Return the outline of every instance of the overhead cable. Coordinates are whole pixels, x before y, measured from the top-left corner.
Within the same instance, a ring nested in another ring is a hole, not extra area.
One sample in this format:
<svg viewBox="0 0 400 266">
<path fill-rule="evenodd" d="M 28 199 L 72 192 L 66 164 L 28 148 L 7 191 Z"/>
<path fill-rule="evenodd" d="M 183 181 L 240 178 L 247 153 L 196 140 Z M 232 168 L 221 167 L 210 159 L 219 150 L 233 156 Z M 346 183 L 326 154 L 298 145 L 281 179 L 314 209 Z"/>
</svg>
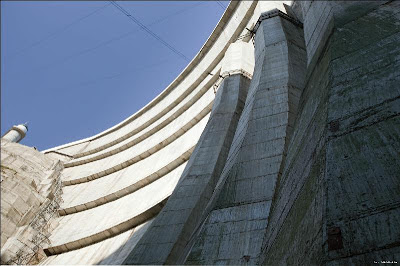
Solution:
<svg viewBox="0 0 400 266">
<path fill-rule="evenodd" d="M 72 87 L 76 88 L 79 87 L 85 87 L 94 84 L 98 83 L 101 81 L 113 79 L 122 76 L 129 74 L 137 73 L 139 71 L 150 69 L 154 67 L 156 67 L 169 62 L 171 60 L 167 59 L 163 59 L 153 64 L 148 64 L 140 67 L 136 67 L 128 71 L 122 72 L 116 74 L 99 77 L 94 79 L 86 80 L 81 82 L 75 83 L 61 87 L 53 88 L 53 90 L 60 90 L 69 89 Z"/>
<path fill-rule="evenodd" d="M 219 0 L 215 1 L 221 8 L 225 11 L 227 7 L 220 2 L 222 1 L 217 1 Z M 238 19 L 236 13 L 235 16 L 232 17 L 240 24 L 240 21 Z"/>
<path fill-rule="evenodd" d="M 177 55 L 183 59 L 187 62 L 189 62 L 189 59 L 183 54 L 176 49 L 171 45 L 164 40 L 152 31 L 122 7 L 119 5 L 114 1 L 109 1 L 118 9 L 130 19 L 142 29 L 153 37 Z"/>
<path fill-rule="evenodd" d="M 46 69 L 65 62 L 76 57 L 86 54 L 111 43 L 122 39 L 125 38 L 138 31 L 138 29 L 134 29 L 134 30 L 129 31 L 117 36 L 102 42 L 94 46 L 87 48 L 84 49 L 77 52 L 56 60 L 48 64 L 38 68 L 36 68 L 32 71 L 38 71 Z M 189 9 L 196 7 L 202 4 L 204 4 L 204 2 L 199 2 L 195 4 L 185 8 L 180 9 L 176 11 L 158 19 L 147 25 L 149 27 L 159 23 L 173 16 L 175 16 L 188 10 Z M 109 6 L 112 3 L 108 3 Z"/>
<path fill-rule="evenodd" d="M 216 1 L 217 4 L 225 11 L 226 8 L 220 1 Z"/>
</svg>

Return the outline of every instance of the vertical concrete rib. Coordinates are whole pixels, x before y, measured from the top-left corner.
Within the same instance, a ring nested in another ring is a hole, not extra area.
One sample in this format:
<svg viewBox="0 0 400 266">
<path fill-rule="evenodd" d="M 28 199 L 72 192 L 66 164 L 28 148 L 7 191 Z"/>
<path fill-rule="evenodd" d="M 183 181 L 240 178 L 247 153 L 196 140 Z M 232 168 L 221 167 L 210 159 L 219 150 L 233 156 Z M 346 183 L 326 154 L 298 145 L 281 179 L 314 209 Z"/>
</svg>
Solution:
<svg viewBox="0 0 400 266">
<path fill-rule="evenodd" d="M 186 260 L 186 264 L 255 264 L 258 260 L 264 233 L 266 229 L 268 216 L 276 181 L 279 175 L 295 120 L 299 98 L 302 92 L 306 65 L 306 52 L 304 46 L 304 40 L 300 23 L 276 9 L 262 14 L 256 26 L 255 47 L 255 69 L 245 106 L 236 131 L 226 164 L 214 193 L 207 208 L 212 212 L 203 214 L 208 216 L 197 236 L 193 236 L 194 244 Z"/>
<path fill-rule="evenodd" d="M 213 189 L 224 166 L 237 124 L 246 98 L 248 86 L 250 82 L 247 77 L 240 75 L 226 77 L 217 93 L 210 119 L 183 173 L 180 181 L 164 208 L 154 221 L 149 229 L 124 262 L 124 264 L 172 264 L 176 262 L 194 229 L 197 225 L 200 217 L 212 193 Z"/>
</svg>

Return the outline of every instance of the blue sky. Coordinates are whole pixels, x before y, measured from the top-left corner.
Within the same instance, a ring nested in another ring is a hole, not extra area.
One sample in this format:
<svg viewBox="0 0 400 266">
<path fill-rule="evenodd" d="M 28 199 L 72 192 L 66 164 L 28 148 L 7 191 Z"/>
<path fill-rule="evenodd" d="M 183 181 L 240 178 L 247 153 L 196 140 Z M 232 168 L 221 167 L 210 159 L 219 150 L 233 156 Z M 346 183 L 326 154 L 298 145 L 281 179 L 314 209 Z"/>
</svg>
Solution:
<svg viewBox="0 0 400 266">
<path fill-rule="evenodd" d="M 169 85 L 188 63 L 138 26 L 114 6 L 108 2 L 60 1 L 27 2 L 1 1 L 1 132 L 2 136 L 13 124 L 29 122 L 29 132 L 21 144 L 36 147 L 41 150 L 91 136 L 100 132 L 120 122 L 144 106 Z M 197 53 L 216 25 L 224 11 L 221 5 L 226 7 L 229 2 L 197 1 L 144 1 L 122 1 L 117 3 L 178 51 L 191 60 Z"/>
</svg>

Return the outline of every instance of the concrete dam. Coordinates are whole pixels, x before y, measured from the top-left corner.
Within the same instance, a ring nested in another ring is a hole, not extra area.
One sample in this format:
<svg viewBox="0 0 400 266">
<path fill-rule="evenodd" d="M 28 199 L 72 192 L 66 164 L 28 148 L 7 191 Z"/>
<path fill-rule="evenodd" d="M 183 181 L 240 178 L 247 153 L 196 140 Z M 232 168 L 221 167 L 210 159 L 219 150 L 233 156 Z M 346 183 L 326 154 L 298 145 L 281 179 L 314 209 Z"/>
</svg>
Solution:
<svg viewBox="0 0 400 266">
<path fill-rule="evenodd" d="M 140 110 L 117 125 L 97 135 L 40 152 L 17 143 L 23 136 L 18 135 L 20 129 L 11 130 L 2 138 L 1 259 L 4 264 L 136 264 L 331 265 L 369 265 L 388 262 L 400 262 L 400 1 L 231 1 L 216 27 L 199 52 L 182 72 L 161 94 Z"/>
</svg>

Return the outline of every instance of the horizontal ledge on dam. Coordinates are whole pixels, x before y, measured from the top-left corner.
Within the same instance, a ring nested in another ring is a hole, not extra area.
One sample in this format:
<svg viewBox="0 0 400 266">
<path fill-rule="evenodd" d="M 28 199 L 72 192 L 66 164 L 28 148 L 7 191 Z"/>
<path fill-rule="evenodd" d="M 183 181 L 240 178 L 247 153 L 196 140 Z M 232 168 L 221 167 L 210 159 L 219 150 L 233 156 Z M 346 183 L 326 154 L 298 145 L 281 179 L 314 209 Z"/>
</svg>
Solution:
<svg viewBox="0 0 400 266">
<path fill-rule="evenodd" d="M 213 101 L 209 104 L 201 111 L 191 120 L 179 129 L 174 133 L 165 139 L 155 145 L 149 149 L 134 157 L 130 159 L 118 164 L 111 167 L 107 169 L 91 175 L 71 180 L 63 181 L 63 186 L 67 186 L 74 185 L 91 181 L 121 170 L 148 157 L 164 148 L 183 135 L 200 121 L 207 115 L 211 112 Z"/>
<path fill-rule="evenodd" d="M 168 197 L 163 200 L 144 212 L 126 221 L 114 226 L 95 234 L 73 241 L 60 245 L 44 248 L 44 253 L 48 256 L 56 255 L 86 247 L 90 245 L 95 244 L 118 235 L 144 223 L 145 222 L 153 218 L 159 213 L 166 203 L 169 197 Z"/>
<path fill-rule="evenodd" d="M 135 145 L 154 134 L 161 129 L 166 126 L 186 111 L 192 106 L 194 102 L 200 99 L 212 86 L 218 79 L 219 71 L 218 74 L 214 75 L 210 80 L 195 96 L 179 109 L 165 120 L 155 127 L 147 132 L 126 144 L 121 147 L 115 149 L 103 154 L 94 157 L 73 162 L 69 162 L 65 164 L 66 168 L 80 165 L 88 163 L 97 160 L 105 158 Z M 82 153 L 73 156 L 74 159 L 78 159 L 82 157 L 96 153 L 117 144 L 130 137 L 133 136 L 149 126 L 160 118 L 168 112 L 161 114 L 159 118 L 158 115 L 149 120 L 134 130 L 124 136 L 123 135 L 123 139 L 118 139 L 95 149 Z M 172 109 L 176 104 L 174 104 L 168 111 Z"/>
<path fill-rule="evenodd" d="M 231 43 L 235 42 L 245 28 L 252 16 L 253 12 L 256 8 L 256 4 L 249 5 L 245 2 L 237 2 L 233 1 L 229 5 L 226 11 L 218 23 L 218 25 L 198 53 L 190 63 L 168 87 L 150 103 L 134 114 L 120 123 L 94 136 L 66 144 L 46 150 L 45 153 L 53 150 L 62 149 L 78 145 L 84 142 L 91 142 L 116 131 L 131 123 L 137 118 L 144 114 L 159 103 L 170 93 L 173 92 L 182 81 L 186 81 L 190 84 L 185 91 L 189 90 L 193 91 L 202 81 L 208 77 L 210 72 L 215 72 L 212 74 L 217 75 L 220 70 L 218 66 L 225 54 Z M 236 10 L 240 10 L 239 15 L 242 21 L 237 26 L 237 20 L 232 20 Z M 193 70 L 197 70 L 198 74 L 194 77 L 190 77 L 190 74 Z M 222 43 L 218 45 L 213 44 L 218 41 Z M 74 154 L 74 158 L 78 158 L 78 154 Z M 209 52 L 213 53 L 211 56 Z"/>
<path fill-rule="evenodd" d="M 303 28 L 303 23 L 300 21 L 286 14 L 278 9 L 275 9 L 270 11 L 262 13 L 260 17 L 256 23 L 253 29 L 253 32 L 256 32 L 258 29 L 262 21 L 271 18 L 276 17 L 278 16 L 283 18 L 297 26 L 301 28 Z"/>
<path fill-rule="evenodd" d="M 161 92 L 158 96 L 145 106 L 134 114 L 118 124 L 102 132 L 91 137 L 86 138 L 45 150 L 44 153 L 47 153 L 51 151 L 71 147 L 86 142 L 95 140 L 114 132 L 127 125 L 148 111 L 159 103 L 170 93 L 184 80 L 187 78 L 194 69 L 198 68 L 202 61 L 208 54 L 210 50 L 214 47 L 214 42 L 221 37 L 223 32 L 226 30 L 226 26 L 231 27 L 230 22 L 236 10 L 239 6 L 241 2 L 232 1 L 224 13 L 218 24 L 199 51 L 192 60 L 180 74 L 169 84 L 165 90 Z M 205 67 L 205 71 L 191 84 L 196 85 L 208 75 L 210 68 L 214 67 L 218 64 L 212 64 Z M 222 50 L 217 55 L 224 54 L 227 48 Z M 232 39 L 235 39 L 235 33 L 237 36 L 236 31 L 232 33 Z M 245 26 L 244 26 L 238 30 L 243 30 Z"/>
<path fill-rule="evenodd" d="M 71 207 L 59 210 L 58 212 L 60 216 L 64 216 L 76 213 L 97 207 L 113 201 L 117 200 L 134 192 L 144 187 L 161 178 L 165 175 L 169 173 L 184 163 L 189 159 L 195 147 L 194 146 L 173 161 L 157 171 L 133 184 L 129 186 L 112 193 L 105 196 L 89 202 Z"/>
<path fill-rule="evenodd" d="M 45 152 L 45 154 L 54 153 L 64 156 L 68 157 L 69 158 L 73 159 L 74 157 L 65 153 L 63 153 L 57 150 L 50 150 L 52 151 Z"/>
</svg>

